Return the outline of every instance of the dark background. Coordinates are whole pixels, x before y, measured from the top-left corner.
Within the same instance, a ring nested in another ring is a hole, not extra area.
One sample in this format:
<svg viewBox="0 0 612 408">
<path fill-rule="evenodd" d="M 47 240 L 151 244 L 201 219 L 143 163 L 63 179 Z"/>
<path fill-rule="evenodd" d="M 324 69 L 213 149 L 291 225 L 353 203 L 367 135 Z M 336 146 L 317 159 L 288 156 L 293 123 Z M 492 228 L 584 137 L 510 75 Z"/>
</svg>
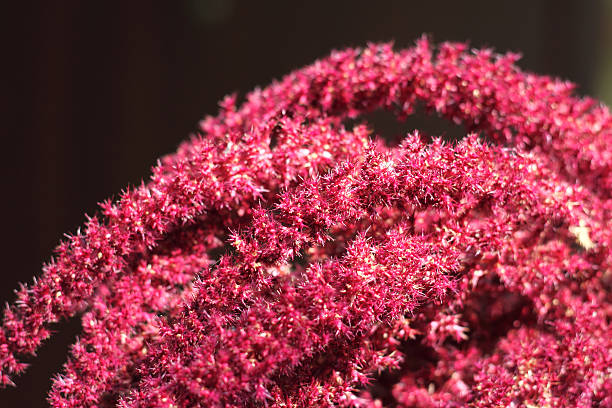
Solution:
<svg viewBox="0 0 612 408">
<path fill-rule="evenodd" d="M 14 300 L 13 290 L 20 281 L 30 282 L 33 275 L 38 273 L 64 232 L 73 232 L 96 207 L 96 203 L 147 177 L 157 157 L 174 150 L 204 115 L 217 113 L 217 102 L 226 94 L 236 91 L 243 94 L 329 53 L 330 49 L 364 45 L 367 41 L 395 41 L 396 48 L 410 46 L 421 33 L 430 33 L 436 43 L 445 40 L 469 41 L 475 47 L 490 46 L 499 51 L 521 51 L 525 58 L 518 64 L 527 70 L 559 76 L 579 83 L 580 91 L 610 101 L 610 33 L 606 30 L 612 14 L 607 1 L 546 0 L 494 1 L 257 1 L 204 0 L 176 2 L 51 1 L 10 7 L 1 6 L 0 102 L 2 235 L 0 285 L 0 302 Z M 75 318 L 56 327 L 61 332 L 44 345 L 32 368 L 17 380 L 18 389 L 0 390 L 0 407 L 43 407 L 52 374 L 59 371 L 79 326 Z"/>
</svg>

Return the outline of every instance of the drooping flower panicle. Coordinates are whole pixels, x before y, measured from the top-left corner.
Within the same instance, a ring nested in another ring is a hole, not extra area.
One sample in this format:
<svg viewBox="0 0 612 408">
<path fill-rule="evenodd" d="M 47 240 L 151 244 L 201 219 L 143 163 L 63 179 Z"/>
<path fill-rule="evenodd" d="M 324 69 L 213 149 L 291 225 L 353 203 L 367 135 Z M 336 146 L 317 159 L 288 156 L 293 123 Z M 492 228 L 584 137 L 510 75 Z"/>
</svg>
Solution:
<svg viewBox="0 0 612 408">
<path fill-rule="evenodd" d="M 612 125 L 608 109 L 591 99 L 574 97 L 572 84 L 520 71 L 514 54 L 498 55 L 488 50 L 468 51 L 464 44 L 442 44 L 435 52 L 424 37 L 412 48 L 396 52 L 386 44 L 338 52 L 249 95 L 239 108 L 233 95 L 223 100 L 219 115 L 203 120 L 197 135 L 159 162 L 149 182 L 122 194 L 116 202 L 103 202 L 101 214 L 89 219 L 84 229 L 61 244 L 40 278 L 19 290 L 17 301 L 6 308 L 0 338 L 0 380 L 5 386 L 24 369 L 23 357 L 33 353 L 49 333 L 49 323 L 82 313 L 83 332 L 73 347 L 63 372 L 55 378 L 48 400 L 54 407 L 341 406 L 580 406 L 612 406 L 612 365 L 610 215 L 612 207 Z M 378 139 L 366 122 L 346 130 L 347 120 L 378 109 L 390 110 L 402 119 L 419 106 L 465 126 L 469 135 L 457 143 L 430 141 L 415 131 L 398 144 Z"/>
</svg>

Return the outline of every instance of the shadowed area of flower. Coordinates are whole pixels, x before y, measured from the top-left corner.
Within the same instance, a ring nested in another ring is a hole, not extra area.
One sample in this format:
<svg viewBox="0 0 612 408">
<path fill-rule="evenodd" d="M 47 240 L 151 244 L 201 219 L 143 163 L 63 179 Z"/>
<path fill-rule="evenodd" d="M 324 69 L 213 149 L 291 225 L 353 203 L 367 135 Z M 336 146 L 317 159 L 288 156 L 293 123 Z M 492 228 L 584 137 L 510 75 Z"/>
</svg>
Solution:
<svg viewBox="0 0 612 408">
<path fill-rule="evenodd" d="M 38 279 L 19 290 L 16 302 L 6 307 L 0 337 L 0 382 L 7 386 L 25 367 L 24 361 L 49 335 L 49 324 L 80 313 L 83 329 L 48 397 L 53 407 L 399 406 L 403 407 L 516 406 L 577 407 L 612 406 L 612 367 L 610 213 L 612 206 L 612 126 L 608 109 L 591 99 L 573 97 L 573 84 L 523 72 L 515 64 L 519 57 L 447 43 L 434 49 L 424 37 L 411 48 L 395 52 L 388 43 L 339 51 L 248 95 L 240 107 L 232 95 L 222 102 L 219 115 L 202 120 L 198 133 L 171 155 L 161 159 L 147 183 L 101 205 L 100 214 L 88 220 L 82 231 L 62 242 Z M 403 120 L 418 108 L 464 126 L 469 135 L 451 144 L 413 131 L 398 143 L 384 143 L 363 117 L 383 108 Z"/>
</svg>

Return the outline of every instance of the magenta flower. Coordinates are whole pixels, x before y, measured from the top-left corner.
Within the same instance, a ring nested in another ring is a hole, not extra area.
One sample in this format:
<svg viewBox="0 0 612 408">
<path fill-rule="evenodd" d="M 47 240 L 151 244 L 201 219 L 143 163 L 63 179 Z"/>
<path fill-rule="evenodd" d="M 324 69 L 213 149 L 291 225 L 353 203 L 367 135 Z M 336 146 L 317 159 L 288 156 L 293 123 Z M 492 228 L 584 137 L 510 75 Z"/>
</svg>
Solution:
<svg viewBox="0 0 612 408">
<path fill-rule="evenodd" d="M 122 194 L 118 202 L 101 204 L 101 213 L 56 249 L 56 256 L 33 283 L 20 289 L 17 300 L 6 308 L 0 336 L 0 384 L 9 385 L 25 368 L 24 360 L 49 336 L 49 324 L 80 313 L 84 329 L 48 395 L 52 407 L 104 407 L 347 406 L 454 407 L 467 406 L 612 407 L 611 244 L 612 186 L 612 120 L 608 109 L 591 99 L 574 97 L 572 84 L 523 72 L 515 66 L 517 55 L 497 55 L 488 50 L 467 51 L 464 44 L 441 44 L 435 53 L 424 37 L 412 48 L 396 52 L 387 44 L 338 52 L 249 95 L 240 108 L 227 96 L 218 115 L 202 121 L 198 135 L 158 163 L 149 182 Z M 414 132 L 398 143 L 378 139 L 366 122 L 347 130 L 347 120 L 377 109 L 390 110 L 402 120 L 419 105 L 466 127 L 470 134 L 455 144 Z"/>
</svg>

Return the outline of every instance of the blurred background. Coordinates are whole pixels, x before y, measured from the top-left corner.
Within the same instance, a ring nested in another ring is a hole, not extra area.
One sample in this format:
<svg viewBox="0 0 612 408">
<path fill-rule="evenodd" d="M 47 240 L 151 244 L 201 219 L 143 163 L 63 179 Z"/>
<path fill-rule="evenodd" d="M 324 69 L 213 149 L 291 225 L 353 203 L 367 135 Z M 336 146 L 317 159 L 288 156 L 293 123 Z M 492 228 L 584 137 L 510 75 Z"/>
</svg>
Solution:
<svg viewBox="0 0 612 408">
<path fill-rule="evenodd" d="M 469 41 L 473 47 L 491 47 L 499 51 L 518 51 L 524 55 L 518 65 L 527 70 L 561 77 L 579 84 L 579 93 L 592 95 L 612 104 L 612 0 L 517 0 L 510 2 L 474 1 L 302 1 L 190 0 L 169 2 L 57 1 L 1 6 L 0 122 L 2 162 L 1 188 L 3 243 L 1 247 L 0 302 L 12 301 L 18 282 L 30 282 L 66 231 L 72 233 L 84 222 L 84 213 L 93 214 L 100 201 L 147 177 L 157 157 L 171 152 L 192 131 L 203 116 L 216 113 L 220 98 L 235 91 L 242 95 L 339 48 L 364 45 L 369 41 L 395 41 L 396 48 L 411 46 L 422 33 L 429 33 L 435 41 Z M 18 389 L 0 390 L 0 407 L 44 407 L 51 376 L 60 370 L 79 328 L 77 318 L 57 325 L 59 333 L 44 345 L 30 370 L 17 380 Z M 381 132 L 398 127 L 384 119 L 376 127 Z M 420 125 L 419 118 L 403 126 L 406 132 Z M 427 122 L 431 129 L 445 129 L 445 125 Z"/>
</svg>

